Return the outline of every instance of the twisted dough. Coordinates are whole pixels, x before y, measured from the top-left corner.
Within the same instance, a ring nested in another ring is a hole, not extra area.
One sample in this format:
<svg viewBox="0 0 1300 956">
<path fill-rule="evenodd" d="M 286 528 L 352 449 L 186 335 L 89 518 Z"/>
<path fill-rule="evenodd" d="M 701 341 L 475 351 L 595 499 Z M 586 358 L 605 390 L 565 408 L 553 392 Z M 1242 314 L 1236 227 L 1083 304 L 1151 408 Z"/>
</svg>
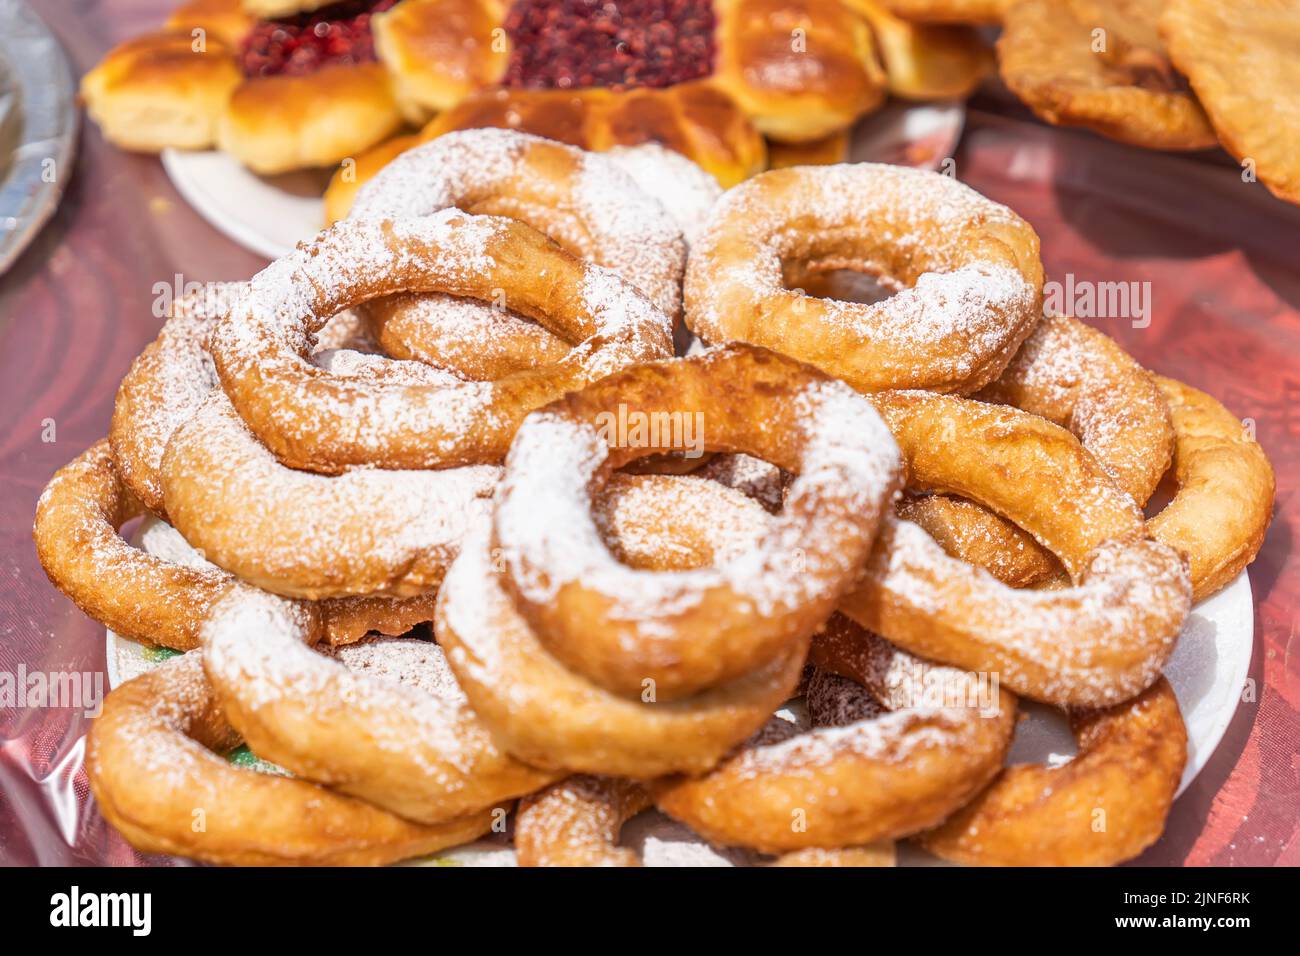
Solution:
<svg viewBox="0 0 1300 956">
<path fill-rule="evenodd" d="M 670 321 L 633 288 L 610 272 L 581 262 L 523 223 L 447 210 L 434 216 L 390 222 L 341 221 L 254 277 L 232 314 L 213 331 L 209 346 L 224 389 L 248 426 L 287 466 L 334 474 L 360 464 L 387 469 L 444 467 L 498 461 L 527 411 L 631 363 L 671 356 Z M 546 368 L 517 373 L 491 383 L 464 383 L 450 387 L 352 382 L 311 365 L 306 359 L 309 337 L 335 313 L 374 298 L 406 290 L 449 293 L 489 301 L 503 289 L 510 308 L 577 344 L 564 360 Z"/>
<path fill-rule="evenodd" d="M 892 166 L 857 164 L 772 170 L 729 191 L 715 207 L 703 238 L 692 248 L 685 285 L 686 324 L 698 335 L 714 344 L 739 340 L 765 346 L 807 362 L 865 392 L 894 388 L 918 388 L 967 394 L 997 378 L 1040 317 L 1042 275 L 1037 234 L 1021 217 L 946 176 Z M 787 278 L 845 268 L 880 275 L 898 294 L 874 305 L 818 299 L 787 287 Z"/>
<path fill-rule="evenodd" d="M 490 829 L 494 814 L 486 810 L 435 825 L 415 824 L 365 803 L 301 780 L 236 768 L 216 754 L 237 746 L 239 739 L 225 719 L 195 653 L 168 662 L 117 688 L 105 699 L 101 716 L 94 722 L 87 739 L 86 764 L 91 790 L 104 817 L 143 852 L 176 854 L 225 865 L 380 865 L 471 841 Z"/>
<path fill-rule="evenodd" d="M 204 668 L 230 722 L 258 755 L 284 767 L 297 776 L 329 786 L 415 821 L 438 824 L 530 792 L 552 781 L 556 775 L 526 766 L 500 751 L 463 699 L 431 693 L 353 671 L 310 648 L 319 637 L 319 624 L 306 608 L 241 585 L 233 589 L 211 608 L 202 628 Z M 417 650 L 440 656 L 435 645 Z"/>
<path fill-rule="evenodd" d="M 602 866 L 622 867 L 641 866 L 640 859 L 633 850 L 617 847 L 619 833 L 626 822 L 651 805 L 650 797 L 639 783 L 621 778 L 574 775 L 520 801 L 515 823 L 514 841 L 519 865 L 529 867 L 579 867 Z"/>
<path fill-rule="evenodd" d="M 493 536 L 505 564 L 501 582 L 536 636 L 561 664 L 615 693 L 636 699 L 650 682 L 659 701 L 675 700 L 737 678 L 777 658 L 820 625 L 854 577 L 871 546 L 878 523 L 901 482 L 897 448 L 871 404 L 847 387 L 793 360 L 739 344 L 693 357 L 632 368 L 570 395 L 526 420 L 515 439 L 497 498 Z M 787 491 L 783 510 L 759 542 L 736 561 L 685 572 L 638 571 L 618 562 L 603 543 L 591 511 L 591 500 L 615 469 L 650 454 L 687 450 L 682 430 L 665 427 L 640 436 L 608 425 L 629 409 L 653 422 L 679 415 L 697 423 L 705 449 L 746 452 L 777 463 L 798 475 Z"/>
</svg>

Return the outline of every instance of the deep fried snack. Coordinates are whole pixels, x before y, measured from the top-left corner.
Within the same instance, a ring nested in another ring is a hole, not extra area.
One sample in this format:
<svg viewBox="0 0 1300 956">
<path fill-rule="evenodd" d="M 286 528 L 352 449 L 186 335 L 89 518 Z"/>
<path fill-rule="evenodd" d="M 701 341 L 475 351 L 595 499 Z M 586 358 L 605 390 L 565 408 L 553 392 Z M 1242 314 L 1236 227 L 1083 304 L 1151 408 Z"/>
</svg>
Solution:
<svg viewBox="0 0 1300 956">
<path fill-rule="evenodd" d="M 860 116 L 879 107 L 886 97 L 885 77 L 874 48 L 870 29 L 861 17 L 841 3 L 820 0 L 715 0 L 717 53 L 710 82 L 733 97 L 761 133 L 790 142 L 815 140 L 850 126 Z"/>
<path fill-rule="evenodd" d="M 224 389 L 248 426 L 287 466 L 334 474 L 359 464 L 384 469 L 447 467 L 502 459 L 517 426 L 530 410 L 629 364 L 672 354 L 669 320 L 629 284 L 607 270 L 583 263 L 520 221 L 447 211 L 432 216 L 389 222 L 343 220 L 255 276 L 231 315 L 211 333 L 209 347 Z M 403 291 L 442 292 L 490 301 L 502 289 L 513 311 L 536 320 L 575 345 L 565 360 L 546 368 L 526 371 L 489 383 L 464 383 L 449 387 L 358 382 L 324 372 L 307 361 L 308 338 L 335 313 L 371 299 Z"/>
<path fill-rule="evenodd" d="M 256 753 L 305 779 L 324 784 L 418 822 L 439 823 L 532 792 L 557 777 L 518 762 L 500 750 L 459 693 L 440 695 L 354 670 L 312 649 L 322 632 L 310 609 L 241 585 L 226 593 L 211 609 L 202 628 L 204 667 L 229 721 Z M 442 657 L 437 646 L 411 641 L 399 645 L 426 657 Z"/>
<path fill-rule="evenodd" d="M 1073 586 L 1047 591 L 1012 590 L 982 571 L 948 555 L 917 525 L 889 517 L 867 564 L 862 587 L 841 601 L 841 611 L 913 654 L 977 672 L 999 672 L 1003 684 L 1020 695 L 1063 706 L 1106 706 L 1131 698 L 1154 682 L 1173 647 L 1191 605 L 1191 587 L 1186 562 L 1173 548 L 1149 538 L 1141 512 L 1067 430 L 1020 410 L 923 392 L 895 392 L 873 397 L 903 452 L 910 487 L 965 496 L 1016 523 L 1058 556 Z"/>
<path fill-rule="evenodd" d="M 704 238 L 693 248 L 687 270 L 685 296 L 687 326 L 709 343 L 747 341 L 798 358 L 867 392 L 890 388 L 922 388 L 970 393 L 996 379 L 1039 318 L 1043 277 L 1037 235 L 1023 219 L 951 178 L 919 170 L 873 164 L 771 170 L 729 191 L 715 208 Z M 876 274 L 900 292 L 873 305 L 813 298 L 786 287 L 786 273 L 790 268 L 814 272 L 846 268 Z"/>
<path fill-rule="evenodd" d="M 771 853 L 817 847 L 830 848 L 864 845 L 913 833 L 944 819 L 982 789 L 1001 769 L 1015 723 L 1015 699 L 1004 691 L 975 692 L 977 676 L 915 659 L 837 614 L 812 644 L 811 662 L 862 683 L 890 712 L 845 726 L 759 736 L 707 774 L 696 778 L 667 778 L 648 785 L 658 807 L 716 844 L 751 847 Z"/>
<path fill-rule="evenodd" d="M 486 529 L 469 537 L 440 590 L 434 629 L 474 710 L 508 752 L 535 766 L 642 779 L 673 772 L 697 773 L 709 769 L 733 746 L 754 732 L 796 688 L 802 669 L 808 640 L 799 641 L 780 657 L 749 674 L 686 699 L 672 701 L 632 700 L 609 692 L 568 669 L 550 655 L 519 614 L 500 582 Z M 770 518 L 757 503 L 716 483 L 690 477 L 616 476 L 596 504 L 603 512 L 599 520 L 619 557 L 635 567 L 687 569 L 733 559 L 760 539 Z"/>
<path fill-rule="evenodd" d="M 1300 143 L 1297 139 L 1295 116 L 1300 107 L 1297 90 L 1300 79 L 1297 51 L 1300 47 L 1300 5 L 1292 0 L 1166 0 L 1158 27 L 1175 65 L 1185 74 L 1205 109 L 1224 148 L 1243 164 L 1247 164 L 1275 196 L 1295 204 L 1300 202 Z"/>
<path fill-rule="evenodd" d="M 1189 557 L 1195 600 L 1204 599 L 1232 581 L 1256 557 L 1271 520 L 1275 487 L 1273 471 L 1261 447 L 1241 422 L 1211 396 L 1172 379 L 1157 376 L 1157 383 L 1169 405 L 1175 430 L 1173 474 L 1179 490 L 1167 506 L 1147 523 L 1152 536 Z"/>
<path fill-rule="evenodd" d="M 808 848 L 784 854 L 770 865 L 776 867 L 892 867 L 897 865 L 897 855 L 895 846 L 890 840 L 868 846 L 832 849 L 818 848 Z"/>
<path fill-rule="evenodd" d="M 643 365 L 615 374 L 528 417 L 515 437 L 496 499 L 494 540 L 503 561 L 502 583 L 538 639 L 563 665 L 615 693 L 637 699 L 649 684 L 660 701 L 676 700 L 740 677 L 780 657 L 819 626 L 854 579 L 902 479 L 896 447 L 871 403 L 848 387 L 792 359 L 746 345 L 734 345 L 687 358 Z M 775 463 L 797 475 L 785 494 L 784 507 L 760 541 L 736 560 L 686 572 L 639 571 L 619 562 L 602 540 L 590 503 L 616 469 L 650 454 L 689 451 L 697 438 L 696 451 L 741 451 Z M 668 424 L 634 433 L 627 424 L 668 422 L 693 421 L 695 438 Z"/>
<path fill-rule="evenodd" d="M 871 26 L 885 68 L 890 94 L 914 100 L 962 99 L 968 96 L 994 68 L 995 61 L 991 49 L 974 29 L 960 25 L 928 25 L 903 19 L 887 10 L 888 3 L 875 0 L 848 0 L 848 4 L 862 14 Z"/>
<path fill-rule="evenodd" d="M 365 803 L 301 780 L 237 768 L 218 755 L 239 743 L 207 681 L 197 653 L 171 660 L 110 692 L 87 738 L 86 761 L 89 783 L 102 815 L 142 852 L 174 854 L 226 865 L 380 865 L 471 841 L 491 828 L 494 813 L 485 810 L 437 825 L 418 825 Z M 202 827 L 196 827 L 196 813 L 202 813 Z"/>
<path fill-rule="evenodd" d="M 1108 336 L 1070 317 L 1049 317 L 1040 322 L 1000 378 L 976 395 L 979 400 L 1014 406 L 1070 429 L 1109 476 L 1140 505 L 1144 505 L 1167 470 L 1172 456 L 1174 437 L 1168 406 L 1153 377 Z M 1019 587 L 1036 583 L 1059 569 L 1053 557 L 1016 526 L 970 503 L 935 495 L 912 499 L 899 513 L 920 524 L 952 554 L 987 570 L 1006 583 Z"/>
<path fill-rule="evenodd" d="M 955 23 L 996 24 L 1001 22 L 1006 10 L 1016 0 L 882 0 L 884 6 L 896 15 L 905 19 L 921 23 Z"/>
<path fill-rule="evenodd" d="M 1008 768 L 982 793 L 937 828 L 918 837 L 925 849 L 945 859 L 971 865 L 1035 866 L 1110 866 L 1137 856 L 1160 837 L 1184 768 L 1187 751 L 1186 730 L 1172 688 L 1163 677 L 1137 697 L 1104 710 L 1079 711 L 1071 715 L 1071 725 L 1078 742 L 1078 755 L 1061 766 L 1017 765 Z"/>
<path fill-rule="evenodd" d="M 1161 0 L 1017 0 L 1005 13 L 1004 28 L 997 46 L 1000 71 L 1005 83 L 1039 116 L 1053 125 L 1081 126 L 1122 142 L 1157 149 L 1180 150 L 1201 149 L 1216 145 L 1216 135 L 1201 107 L 1167 57 L 1155 28 Z"/>
<path fill-rule="evenodd" d="M 486 516 L 500 470 L 487 466 L 411 471 L 357 468 L 339 475 L 323 475 L 286 468 L 249 432 L 224 394 L 216 389 L 203 406 L 174 433 L 163 460 L 163 485 L 166 509 L 178 531 L 210 561 L 248 583 L 277 594 L 312 599 L 366 595 L 413 597 L 436 589 L 469 527 Z"/>
<path fill-rule="evenodd" d="M 574 775 L 521 800 L 515 820 L 514 841 L 519 865 L 527 867 L 589 867 L 593 866 L 632 867 L 642 865 L 634 850 L 617 846 L 619 832 L 627 821 L 652 805 L 642 784 L 622 778 Z"/>
<path fill-rule="evenodd" d="M 453 206 L 467 213 L 506 216 L 526 222 L 576 255 L 614 271 L 637 287 L 663 312 L 673 317 L 679 311 L 685 250 L 681 233 L 663 206 L 610 157 L 512 130 L 476 129 L 450 133 L 408 151 L 390 162 L 360 191 L 349 215 L 353 219 L 380 220 L 429 215 Z"/>
<path fill-rule="evenodd" d="M 183 651 L 198 646 L 199 627 L 209 608 L 233 581 L 231 575 L 204 560 L 173 530 L 175 540 L 148 552 L 131 546 L 117 535 L 117 528 L 143 511 L 118 476 L 107 442 L 101 440 L 55 475 L 39 500 L 33 531 L 38 557 L 51 581 L 86 614 L 125 638 Z M 399 600 L 376 596 L 323 601 L 318 608 L 329 643 L 347 643 L 372 630 L 395 635 L 432 618 L 433 594 Z"/>
<path fill-rule="evenodd" d="M 580 258 L 608 268 L 642 291 L 659 310 L 673 318 L 680 313 L 685 247 L 681 232 L 667 211 L 611 158 L 510 130 L 482 129 L 451 133 L 401 154 L 377 174 L 358 195 L 349 217 L 374 220 L 427 215 L 452 207 L 471 213 L 508 216 L 534 227 Z M 508 301 L 480 302 L 455 295 L 406 294 L 377 299 L 362 306 L 386 352 L 398 358 L 415 359 L 449 367 L 473 380 L 490 381 L 519 371 L 561 361 L 571 348 L 564 339 L 507 311 Z"/>
</svg>

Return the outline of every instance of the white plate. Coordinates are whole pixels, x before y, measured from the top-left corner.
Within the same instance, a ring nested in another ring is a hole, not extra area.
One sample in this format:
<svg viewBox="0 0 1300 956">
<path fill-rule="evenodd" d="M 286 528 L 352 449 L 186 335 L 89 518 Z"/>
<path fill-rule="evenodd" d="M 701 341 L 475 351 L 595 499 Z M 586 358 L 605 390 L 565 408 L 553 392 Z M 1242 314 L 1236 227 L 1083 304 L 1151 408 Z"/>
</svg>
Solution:
<svg viewBox="0 0 1300 956">
<path fill-rule="evenodd" d="M 162 153 L 162 164 L 179 193 L 212 226 L 247 249 L 272 259 L 286 255 L 299 241 L 313 237 L 325 224 L 322 196 L 330 171 L 310 170 L 273 177 L 261 177 L 249 171 L 231 156 L 217 151 L 186 151 L 166 148 Z M 856 126 L 850 146 L 851 160 L 890 162 L 936 168 L 955 148 L 964 124 L 965 108 L 962 103 L 908 104 L 894 101 Z"/>
<path fill-rule="evenodd" d="M 1175 690 L 1188 734 L 1188 761 L 1177 793 L 1181 794 L 1211 758 L 1240 702 L 1252 656 L 1254 615 L 1251 587 L 1244 571 L 1230 585 L 1192 610 L 1165 674 Z M 652 811 L 634 819 L 625 829 L 623 843 L 641 850 L 645 865 L 730 866 L 752 857 L 744 851 L 720 851 L 707 845 L 684 827 Z M 1026 719 L 1019 721 L 1007 763 L 1040 763 L 1075 754 L 1074 741 L 1061 714 L 1051 708 L 1021 702 Z M 170 656 L 107 631 L 107 666 L 110 689 L 146 670 Z M 409 865 L 514 866 L 514 854 L 507 846 L 484 841 L 450 850 Z M 931 865 L 938 861 L 905 843 L 900 844 L 899 863 L 905 865 Z"/>
</svg>

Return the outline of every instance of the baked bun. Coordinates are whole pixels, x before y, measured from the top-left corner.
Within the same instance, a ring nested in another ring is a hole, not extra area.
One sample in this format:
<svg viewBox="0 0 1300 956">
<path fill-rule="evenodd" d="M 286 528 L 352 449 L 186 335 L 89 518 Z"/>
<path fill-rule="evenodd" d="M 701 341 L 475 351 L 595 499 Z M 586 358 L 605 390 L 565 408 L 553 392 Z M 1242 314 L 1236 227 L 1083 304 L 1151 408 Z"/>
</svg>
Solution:
<svg viewBox="0 0 1300 956">
<path fill-rule="evenodd" d="M 140 37 L 117 46 L 81 80 L 81 94 L 89 115 L 100 126 L 105 138 L 121 148 L 154 152 L 169 146 L 193 149 L 209 148 L 216 139 L 218 123 L 232 92 L 244 80 L 229 46 L 211 34 L 202 41 L 188 33 L 166 32 Z"/>
<path fill-rule="evenodd" d="M 332 65 L 305 76 L 280 75 L 248 79 L 234 90 L 220 119 L 218 145 L 257 173 L 271 174 L 299 168 L 335 165 L 399 130 L 403 121 L 390 89 L 388 75 L 380 64 Z"/>
<path fill-rule="evenodd" d="M 498 83 L 505 70 L 510 50 L 502 24 L 508 4 L 501 0 L 407 0 L 373 18 L 372 23 L 376 53 L 392 74 L 394 92 L 405 117 L 412 123 L 424 123 L 435 114 L 453 106 L 475 91 Z"/>
<path fill-rule="evenodd" d="M 761 132 L 780 140 L 798 142 L 819 139 L 850 125 L 861 115 L 879 106 L 886 95 L 886 75 L 875 54 L 871 32 L 864 18 L 841 3 L 824 0 L 714 0 L 717 19 L 715 70 L 710 80 L 732 96 Z"/>
</svg>

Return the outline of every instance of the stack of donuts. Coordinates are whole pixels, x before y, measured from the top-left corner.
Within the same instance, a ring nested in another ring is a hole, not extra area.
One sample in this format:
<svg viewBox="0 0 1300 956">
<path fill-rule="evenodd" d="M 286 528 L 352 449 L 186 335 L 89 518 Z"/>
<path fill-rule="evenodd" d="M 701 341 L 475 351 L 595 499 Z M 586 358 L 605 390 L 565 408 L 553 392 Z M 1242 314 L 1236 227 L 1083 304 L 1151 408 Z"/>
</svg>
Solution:
<svg viewBox="0 0 1300 956">
<path fill-rule="evenodd" d="M 383 864 L 500 834 L 524 865 L 639 865 L 618 834 L 628 819 L 653 806 L 711 842 L 778 865 L 888 865 L 905 838 L 948 860 L 972 864 L 1112 864 L 1134 857 L 1160 836 L 1186 761 L 1186 730 L 1163 670 L 1192 605 L 1232 581 L 1257 553 L 1273 506 L 1272 468 L 1243 424 L 1208 395 L 1145 370 L 1105 335 L 1068 317 L 1043 317 L 1038 237 L 1023 219 L 948 177 L 882 165 L 798 167 L 764 173 L 722 194 L 690 161 L 654 146 L 602 155 L 510 130 L 453 132 L 406 152 L 363 186 L 349 215 L 246 282 L 211 286 L 178 303 L 120 385 L 109 435 L 56 474 L 38 504 L 34 536 L 49 578 L 88 614 L 123 637 L 184 652 L 111 691 L 87 741 L 88 778 L 102 814 L 138 849 L 225 864 Z M 1021 697 L 1066 711 L 1079 753 L 1063 765 L 1004 767 Z M 831 298 L 844 272 L 872 275 L 883 296 L 872 302 Z M 242 743 L 281 772 L 261 772 L 226 759 Z M 138 515 L 145 521 L 142 550 L 118 535 Z M 1144 509 L 1164 483 L 1165 507 Z"/>
</svg>

